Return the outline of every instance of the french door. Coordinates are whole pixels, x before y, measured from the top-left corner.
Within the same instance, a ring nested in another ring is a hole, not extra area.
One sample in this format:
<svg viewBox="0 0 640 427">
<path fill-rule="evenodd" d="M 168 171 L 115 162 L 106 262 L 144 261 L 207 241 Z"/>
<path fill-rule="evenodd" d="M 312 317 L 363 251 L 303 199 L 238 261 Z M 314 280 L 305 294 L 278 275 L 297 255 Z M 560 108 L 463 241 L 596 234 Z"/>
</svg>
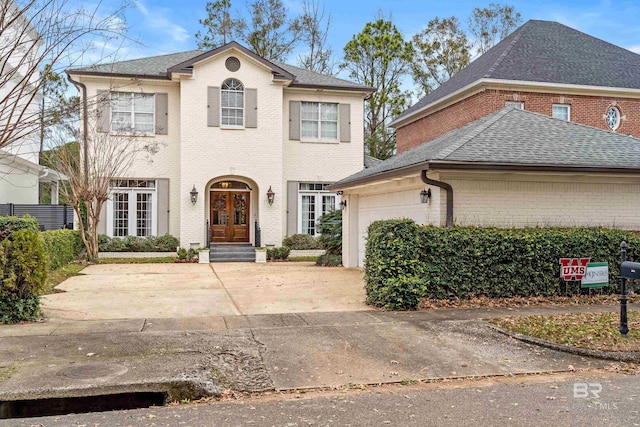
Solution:
<svg viewBox="0 0 640 427">
<path fill-rule="evenodd" d="M 212 191 L 210 199 L 210 232 L 212 242 L 249 242 L 250 200 L 250 193 L 245 191 L 244 192 L 228 191 Z"/>
</svg>

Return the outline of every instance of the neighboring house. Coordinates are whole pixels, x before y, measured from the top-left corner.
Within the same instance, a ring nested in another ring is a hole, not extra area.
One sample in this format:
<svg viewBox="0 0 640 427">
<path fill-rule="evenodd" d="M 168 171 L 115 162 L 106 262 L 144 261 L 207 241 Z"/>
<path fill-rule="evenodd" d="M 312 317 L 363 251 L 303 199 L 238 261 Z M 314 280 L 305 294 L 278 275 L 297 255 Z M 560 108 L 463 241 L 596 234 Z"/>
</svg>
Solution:
<svg viewBox="0 0 640 427">
<path fill-rule="evenodd" d="M 137 160 L 126 176 L 113 177 L 110 199 L 103 210 L 99 232 L 114 236 L 139 236 L 171 234 L 177 236 L 184 247 L 206 246 L 207 233 L 213 243 L 234 242 L 256 244 L 259 233 L 261 245 L 280 245 L 284 236 L 297 233 L 316 234 L 316 221 L 323 214 L 339 206 L 339 194 L 328 191 L 326 186 L 363 168 L 363 100 L 373 89 L 340 79 L 265 60 L 237 43 L 231 43 L 209 51 L 193 51 L 139 59 L 68 71 L 71 80 L 86 85 L 88 99 L 105 99 L 110 102 L 97 104 L 97 131 L 117 134 L 134 131 L 160 148 L 151 161 Z"/>
<path fill-rule="evenodd" d="M 24 16 L 19 15 L 19 9 L 12 0 L 0 6 L 0 24 L 3 28 L 0 39 L 0 132 L 14 132 L 15 141 L 7 146 L 0 148 L 0 205 L 11 203 L 16 204 L 38 204 L 39 183 L 43 182 L 52 183 L 52 204 L 57 204 L 57 186 L 60 176 L 54 171 L 39 165 L 39 143 L 36 128 L 23 126 L 20 122 L 35 123 L 39 112 L 39 104 L 43 96 L 33 92 L 37 90 L 35 84 L 40 77 L 38 73 L 29 75 L 28 70 L 38 58 L 32 57 L 38 49 L 16 47 L 34 45 L 39 47 L 42 43 L 37 32 Z M 17 16 L 11 27 L 4 25 L 11 21 Z"/>
<path fill-rule="evenodd" d="M 395 119 L 390 126 L 396 129 L 398 154 L 507 106 L 511 106 L 619 133 L 640 136 L 640 55 L 555 22 L 530 20 Z"/>
<path fill-rule="evenodd" d="M 535 226 L 601 226 L 640 230 L 640 92 L 640 56 L 556 23 L 530 21 L 393 121 L 397 131 L 398 155 L 342 180 L 329 188 L 342 193 L 347 205 L 343 218 L 343 262 L 345 266 L 362 266 L 367 228 L 375 220 L 408 217 L 419 223 L 439 226 L 464 225 L 512 227 Z"/>
</svg>

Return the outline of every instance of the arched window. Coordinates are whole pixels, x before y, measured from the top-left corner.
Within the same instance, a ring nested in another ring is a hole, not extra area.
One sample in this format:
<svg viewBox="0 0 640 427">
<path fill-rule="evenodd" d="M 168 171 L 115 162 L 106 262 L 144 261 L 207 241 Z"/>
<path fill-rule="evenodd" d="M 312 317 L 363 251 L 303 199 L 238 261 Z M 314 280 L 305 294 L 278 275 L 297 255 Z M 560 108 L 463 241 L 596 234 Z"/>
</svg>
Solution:
<svg viewBox="0 0 640 427">
<path fill-rule="evenodd" d="M 222 85 L 221 90 L 221 124 L 224 126 L 244 126 L 244 88 L 241 82 L 235 79 L 226 79 Z"/>
<path fill-rule="evenodd" d="M 620 124 L 620 116 L 621 118 L 620 112 L 618 108 L 614 106 L 611 106 L 607 111 L 606 116 L 606 120 L 607 124 L 611 130 L 615 131 L 619 126 Z"/>
</svg>

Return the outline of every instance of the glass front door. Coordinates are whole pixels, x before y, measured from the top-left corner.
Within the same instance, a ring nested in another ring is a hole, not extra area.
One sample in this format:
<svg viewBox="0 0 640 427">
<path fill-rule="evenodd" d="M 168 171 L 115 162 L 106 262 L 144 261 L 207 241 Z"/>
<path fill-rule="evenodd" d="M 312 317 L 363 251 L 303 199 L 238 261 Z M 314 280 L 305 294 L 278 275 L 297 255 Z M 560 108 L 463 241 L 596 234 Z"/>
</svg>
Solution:
<svg viewBox="0 0 640 427">
<path fill-rule="evenodd" d="M 220 191 L 213 191 L 211 194 L 211 216 L 210 220 L 211 228 L 211 238 L 212 242 L 249 242 L 250 192 Z"/>
</svg>

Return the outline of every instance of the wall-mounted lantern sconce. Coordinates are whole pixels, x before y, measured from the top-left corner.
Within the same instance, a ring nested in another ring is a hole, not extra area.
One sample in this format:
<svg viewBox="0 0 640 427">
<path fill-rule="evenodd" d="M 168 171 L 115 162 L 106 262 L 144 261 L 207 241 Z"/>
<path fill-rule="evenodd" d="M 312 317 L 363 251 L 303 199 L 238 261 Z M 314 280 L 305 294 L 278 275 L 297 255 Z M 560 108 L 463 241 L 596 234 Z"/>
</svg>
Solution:
<svg viewBox="0 0 640 427">
<path fill-rule="evenodd" d="M 267 192 L 267 198 L 268 204 L 271 206 L 273 204 L 275 196 L 275 194 L 270 186 L 268 191 Z"/>
<path fill-rule="evenodd" d="M 428 202 L 431 197 L 431 190 L 430 188 L 428 189 L 423 189 L 420 193 L 420 197 L 421 203 L 428 203 Z"/>
<path fill-rule="evenodd" d="M 193 188 L 190 193 L 190 198 L 192 205 L 195 205 L 197 202 L 198 193 L 194 184 Z"/>
<path fill-rule="evenodd" d="M 345 209 L 347 205 L 347 201 L 345 200 L 343 200 L 339 203 L 341 210 L 344 210 Z"/>
</svg>

